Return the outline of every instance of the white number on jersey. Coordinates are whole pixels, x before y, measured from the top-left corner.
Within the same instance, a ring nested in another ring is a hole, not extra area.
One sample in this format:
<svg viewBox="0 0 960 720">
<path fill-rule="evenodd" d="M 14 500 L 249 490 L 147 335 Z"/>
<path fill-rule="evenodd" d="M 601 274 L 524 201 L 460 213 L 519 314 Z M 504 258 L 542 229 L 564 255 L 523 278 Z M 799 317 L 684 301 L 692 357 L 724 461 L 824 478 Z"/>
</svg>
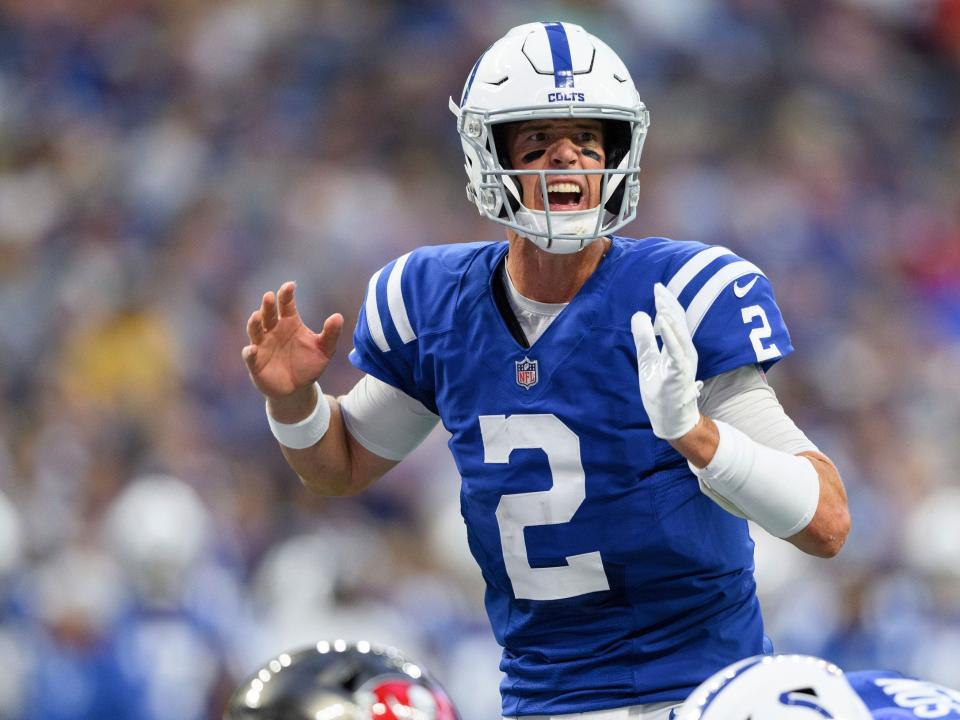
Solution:
<svg viewBox="0 0 960 720">
<path fill-rule="evenodd" d="M 910 709 L 916 717 L 930 719 L 943 717 L 955 713 L 960 713 L 960 692 L 934 683 L 902 678 L 878 678 L 873 681 L 900 707 Z"/>
<path fill-rule="evenodd" d="M 751 329 L 749 336 L 758 361 L 764 361 L 779 357 L 781 353 L 776 344 L 772 343 L 765 347 L 762 341 L 771 336 L 772 331 L 764 309 L 758 305 L 754 305 L 742 309 L 741 314 L 744 324 L 750 325 L 753 319 L 759 317 L 761 321 L 761 327 Z"/>
<path fill-rule="evenodd" d="M 552 487 L 545 491 L 509 494 L 503 495 L 496 511 L 505 565 L 517 599 L 554 600 L 610 589 L 599 551 L 566 557 L 567 566 L 534 568 L 529 565 L 524 535 L 525 527 L 570 522 L 585 498 L 585 477 L 581 460 L 579 438 L 553 414 L 479 416 L 485 463 L 507 464 L 514 449 L 542 449 L 546 454 L 553 482 Z"/>
</svg>

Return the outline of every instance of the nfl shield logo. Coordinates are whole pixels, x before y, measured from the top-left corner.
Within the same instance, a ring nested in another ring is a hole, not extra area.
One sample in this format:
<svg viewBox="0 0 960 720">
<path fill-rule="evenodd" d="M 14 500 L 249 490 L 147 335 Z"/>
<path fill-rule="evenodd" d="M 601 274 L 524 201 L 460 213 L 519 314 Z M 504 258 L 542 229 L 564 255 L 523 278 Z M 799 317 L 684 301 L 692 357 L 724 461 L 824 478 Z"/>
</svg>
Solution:
<svg viewBox="0 0 960 720">
<path fill-rule="evenodd" d="M 526 390 L 533 386 L 538 382 L 538 361 L 526 357 L 522 360 L 515 362 L 516 368 L 516 380 L 518 384 Z"/>
</svg>

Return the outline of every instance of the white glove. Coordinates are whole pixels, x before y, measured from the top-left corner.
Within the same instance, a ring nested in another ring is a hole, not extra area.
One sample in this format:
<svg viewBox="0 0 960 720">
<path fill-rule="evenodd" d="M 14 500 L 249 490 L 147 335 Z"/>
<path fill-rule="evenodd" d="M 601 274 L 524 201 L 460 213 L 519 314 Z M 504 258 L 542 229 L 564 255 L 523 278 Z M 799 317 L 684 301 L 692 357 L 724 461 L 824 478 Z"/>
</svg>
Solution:
<svg viewBox="0 0 960 720">
<path fill-rule="evenodd" d="M 685 313 L 675 296 L 658 282 L 654 287 L 656 320 L 653 325 L 647 313 L 638 311 L 631 317 L 631 328 L 637 351 L 640 395 L 654 433 L 657 437 L 668 440 L 682 437 L 695 426 L 700 418 L 697 400 L 703 383 L 695 380 L 698 358 L 686 320 Z M 658 348 L 655 334 L 663 339 L 662 353 Z"/>
</svg>

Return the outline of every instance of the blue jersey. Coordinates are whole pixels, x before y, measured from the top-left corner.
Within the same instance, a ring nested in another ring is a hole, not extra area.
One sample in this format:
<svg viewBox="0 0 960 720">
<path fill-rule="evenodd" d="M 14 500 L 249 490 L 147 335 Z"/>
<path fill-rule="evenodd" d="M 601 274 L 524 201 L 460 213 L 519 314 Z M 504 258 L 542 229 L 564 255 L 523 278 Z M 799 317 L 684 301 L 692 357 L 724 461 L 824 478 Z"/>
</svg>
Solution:
<svg viewBox="0 0 960 720">
<path fill-rule="evenodd" d="M 683 457 L 654 435 L 641 401 L 630 317 L 639 309 L 654 315 L 653 285 L 665 282 L 684 305 L 699 355 L 700 379 L 752 363 L 766 368 L 793 350 L 768 280 L 757 267 L 723 248 L 665 240 L 614 238 L 606 257 L 576 296 L 531 348 L 516 341 L 497 307 L 492 288 L 508 248 L 507 242 L 423 247 L 387 265 L 372 277 L 355 333 L 351 360 L 357 367 L 413 396 L 441 417 L 461 478 L 461 506 L 471 550 L 487 583 L 485 604 L 495 636 L 502 647 L 504 715 L 558 714 L 685 698 L 705 677 L 735 661 L 767 650 L 753 576 L 753 546 L 745 521 L 726 512 L 702 494 Z"/>
<path fill-rule="evenodd" d="M 913 720 L 960 719 L 960 692 L 934 683 L 913 679 L 892 671 L 865 671 L 845 673 L 845 677 L 870 710 L 876 720 Z"/>
</svg>

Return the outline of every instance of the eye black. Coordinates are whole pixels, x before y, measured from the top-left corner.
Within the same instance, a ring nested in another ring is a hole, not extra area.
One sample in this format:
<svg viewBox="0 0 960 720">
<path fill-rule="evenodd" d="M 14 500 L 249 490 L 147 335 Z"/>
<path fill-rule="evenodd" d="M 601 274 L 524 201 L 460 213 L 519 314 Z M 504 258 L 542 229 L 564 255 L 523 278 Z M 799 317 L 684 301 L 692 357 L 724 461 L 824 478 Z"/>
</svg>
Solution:
<svg viewBox="0 0 960 720">
<path fill-rule="evenodd" d="M 598 161 L 601 159 L 599 154 L 595 151 L 587 149 L 583 149 L 582 154 L 590 158 Z"/>
<path fill-rule="evenodd" d="M 539 158 L 544 155 L 545 151 L 546 150 L 541 149 L 535 150 L 528 153 L 523 156 L 521 160 L 525 163 L 528 163 Z"/>
</svg>

